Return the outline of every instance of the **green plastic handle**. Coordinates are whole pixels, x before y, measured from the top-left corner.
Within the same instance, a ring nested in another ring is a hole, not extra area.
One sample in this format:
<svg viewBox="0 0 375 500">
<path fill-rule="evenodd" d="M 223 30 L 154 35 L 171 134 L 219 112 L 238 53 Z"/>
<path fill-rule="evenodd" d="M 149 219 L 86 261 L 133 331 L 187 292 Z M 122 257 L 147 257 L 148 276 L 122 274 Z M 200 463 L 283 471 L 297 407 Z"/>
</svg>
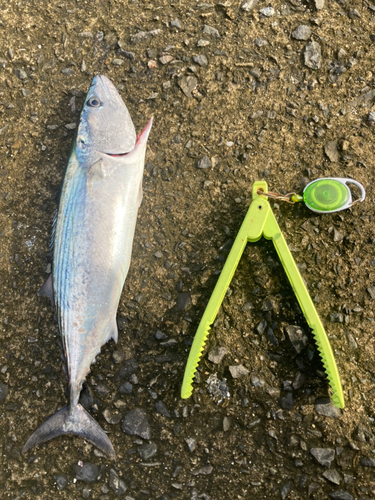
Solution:
<svg viewBox="0 0 375 500">
<path fill-rule="evenodd" d="M 244 250 L 248 241 L 256 241 L 260 239 L 262 235 L 263 229 L 270 207 L 268 201 L 260 199 L 258 205 L 263 207 L 260 211 L 257 204 L 252 203 L 243 222 L 229 254 L 201 320 L 192 344 L 185 370 L 181 393 L 183 399 L 190 397 L 193 389 L 192 384 L 195 374 L 211 325 L 214 321 Z"/>
<path fill-rule="evenodd" d="M 335 406 L 339 408 L 344 408 L 345 404 L 339 373 L 329 340 L 315 307 L 299 271 L 272 211 L 270 211 L 264 229 L 263 235 L 268 239 L 272 239 L 276 250 L 281 261 L 290 283 L 294 291 L 302 311 L 309 326 L 312 330 L 332 391 L 332 401 Z"/>
<path fill-rule="evenodd" d="M 190 397 L 193 389 L 192 382 L 206 342 L 211 325 L 214 321 L 247 243 L 258 241 L 262 235 L 272 240 L 302 310 L 309 325 L 313 332 L 333 394 L 332 401 L 338 408 L 343 408 L 345 404 L 340 380 L 336 364 L 328 338 L 310 296 L 279 227 L 266 197 L 258 193 L 261 189 L 265 194 L 269 191 L 265 181 L 258 181 L 253 184 L 253 201 L 243 222 L 210 299 L 200 323 L 192 345 L 185 370 L 181 393 L 183 399 Z"/>
</svg>

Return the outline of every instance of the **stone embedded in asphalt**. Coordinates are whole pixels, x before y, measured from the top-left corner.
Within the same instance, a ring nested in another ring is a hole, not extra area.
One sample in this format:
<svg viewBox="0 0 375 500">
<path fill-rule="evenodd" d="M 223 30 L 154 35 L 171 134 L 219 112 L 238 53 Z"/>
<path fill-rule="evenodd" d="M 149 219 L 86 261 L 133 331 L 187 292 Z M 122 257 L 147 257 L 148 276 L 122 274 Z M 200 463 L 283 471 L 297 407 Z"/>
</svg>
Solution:
<svg viewBox="0 0 375 500">
<path fill-rule="evenodd" d="M 328 141 L 324 146 L 324 152 L 331 162 L 338 162 L 339 160 L 339 153 L 337 145 L 337 141 Z"/>
<path fill-rule="evenodd" d="M 218 364 L 221 362 L 227 351 L 226 347 L 215 347 L 209 352 L 208 357 L 209 361 L 211 361 L 213 363 Z"/>
<path fill-rule="evenodd" d="M 119 378 L 124 378 L 134 373 L 138 370 L 139 366 L 136 360 L 137 359 L 132 358 L 125 361 L 124 364 L 119 371 Z"/>
<path fill-rule="evenodd" d="M 265 384 L 264 380 L 257 375 L 251 375 L 250 380 L 252 386 L 256 388 L 263 388 Z"/>
<path fill-rule="evenodd" d="M 313 41 L 306 45 L 304 53 L 304 62 L 306 66 L 312 69 L 319 69 L 321 66 L 322 57 L 321 56 L 321 48 L 318 42 Z"/>
<path fill-rule="evenodd" d="M 183 310 L 187 308 L 191 303 L 191 297 L 189 293 L 190 292 L 182 292 L 177 295 L 176 302 L 175 306 L 172 309 L 173 312 L 178 312 Z"/>
<path fill-rule="evenodd" d="M 261 16 L 266 17 L 272 17 L 275 13 L 275 11 L 273 7 L 269 6 L 266 7 L 261 9 L 260 10 L 259 12 Z"/>
<path fill-rule="evenodd" d="M 110 470 L 109 479 L 109 486 L 115 494 L 116 496 L 120 496 L 124 494 L 126 492 L 127 488 L 124 481 L 121 479 L 115 470 L 111 468 Z"/>
<path fill-rule="evenodd" d="M 213 470 L 213 466 L 211 464 L 207 464 L 207 465 L 202 466 L 191 471 L 191 474 L 196 475 L 207 475 L 211 474 Z"/>
<path fill-rule="evenodd" d="M 242 0 L 241 5 L 241 9 L 247 12 L 251 11 L 255 6 L 258 2 L 260 0 Z"/>
<path fill-rule="evenodd" d="M 157 449 L 158 449 L 156 444 L 152 442 L 153 443 L 146 443 L 138 448 L 138 452 L 141 459 L 145 461 L 150 459 L 151 458 L 157 453 Z"/>
<path fill-rule="evenodd" d="M 131 435 L 136 435 L 144 439 L 151 439 L 151 428 L 145 410 L 140 408 L 136 408 L 130 411 L 125 417 L 122 423 L 122 429 L 126 434 Z"/>
<path fill-rule="evenodd" d="M 178 28 L 176 29 L 181 29 L 181 24 L 179 20 L 179 19 L 175 18 L 177 19 L 175 19 L 171 21 L 170 22 L 170 26 L 173 27 Z"/>
<path fill-rule="evenodd" d="M 311 30 L 309 26 L 305 25 L 299 25 L 292 33 L 292 37 L 297 40 L 308 40 L 311 35 Z"/>
<path fill-rule="evenodd" d="M 197 169 L 198 168 L 202 169 L 211 168 L 211 165 L 212 166 L 210 158 L 207 156 L 203 156 L 199 161 L 197 165 Z"/>
<path fill-rule="evenodd" d="M 192 97 L 192 91 L 197 87 L 198 81 L 196 77 L 192 76 L 184 76 L 178 80 L 178 84 L 180 88 L 187 98 L 188 97 Z"/>
<path fill-rule="evenodd" d="M 234 379 L 240 378 L 248 375 L 249 374 L 249 370 L 248 370 L 242 365 L 236 365 L 234 366 L 229 366 L 229 370 L 231 374 Z"/>
<path fill-rule="evenodd" d="M 4 401 L 8 394 L 8 386 L 4 383 L 0 382 L 0 402 Z"/>
<path fill-rule="evenodd" d="M 108 408 L 103 411 L 103 415 L 105 419 L 109 424 L 114 425 L 119 423 L 121 419 L 121 415 L 118 412 L 118 411 Z"/>
<path fill-rule="evenodd" d="M 285 327 L 285 331 L 291 343 L 297 354 L 300 354 L 302 351 L 306 346 L 308 342 L 308 338 L 304 333 L 300 326 L 293 325 L 289 325 Z"/>
<path fill-rule="evenodd" d="M 319 398 L 315 401 L 314 408 L 317 414 L 336 419 L 337 418 L 341 415 L 341 413 L 340 409 L 334 406 L 329 398 Z"/>
<path fill-rule="evenodd" d="M 53 477 L 59 490 L 63 490 L 68 484 L 68 479 L 66 475 L 64 474 L 54 474 Z"/>
<path fill-rule="evenodd" d="M 337 490 L 330 493 L 329 492 L 329 497 L 333 499 L 334 500 L 354 500 L 354 498 L 349 492 L 341 490 Z"/>
<path fill-rule="evenodd" d="M 83 464 L 83 466 L 81 466 L 77 464 L 74 465 L 74 470 L 76 479 L 87 483 L 95 482 L 97 479 L 99 475 L 99 469 L 97 465 L 88 462 Z"/>
<path fill-rule="evenodd" d="M 220 35 L 217 29 L 207 25 L 204 25 L 203 29 L 203 33 L 206 34 L 213 36 L 217 38 L 220 38 Z"/>
<path fill-rule="evenodd" d="M 126 382 L 120 386 L 119 391 L 120 394 L 131 394 L 133 389 L 133 385 L 129 382 Z"/>
<path fill-rule="evenodd" d="M 162 401 L 157 401 L 155 404 L 155 411 L 160 414 L 168 418 L 172 417 L 166 406 Z"/>
<path fill-rule="evenodd" d="M 14 73 L 18 79 L 19 78 L 21 80 L 25 80 L 27 78 L 27 74 L 26 71 L 21 68 L 16 68 L 15 70 L 14 68 Z"/>
<path fill-rule="evenodd" d="M 323 9 L 325 4 L 325 0 L 313 0 L 314 5 L 315 9 L 320 10 L 322 10 Z"/>
<path fill-rule="evenodd" d="M 208 65 L 208 60 L 206 56 L 202 54 L 201 54 L 197 56 L 193 56 L 193 61 L 197 64 L 202 67 L 207 67 Z"/>
<path fill-rule="evenodd" d="M 291 392 L 288 392 L 286 395 L 282 396 L 279 400 L 279 404 L 283 410 L 284 409 L 289 410 L 293 409 L 295 402 L 293 396 Z"/>
<path fill-rule="evenodd" d="M 335 456 L 335 450 L 327 448 L 312 448 L 311 447 L 310 452 L 314 457 L 317 461 L 317 462 L 326 467 L 329 468 Z"/>
<path fill-rule="evenodd" d="M 370 458 L 366 457 L 362 457 L 360 461 L 361 465 L 367 467 L 375 467 L 375 459 Z"/>
<path fill-rule="evenodd" d="M 334 234 L 333 241 L 335 242 L 339 242 L 343 240 L 344 238 L 344 234 L 340 233 L 335 227 L 333 232 Z M 339 315 L 343 316 L 342 313 L 338 313 L 337 315 Z M 338 322 L 344 322 L 342 321 L 335 321 Z"/>
<path fill-rule="evenodd" d="M 341 477 L 337 470 L 333 469 L 331 469 L 326 471 L 325 471 L 322 476 L 326 479 L 334 484 L 339 485 L 340 483 L 342 478 Z"/>
<path fill-rule="evenodd" d="M 185 442 L 187 443 L 188 448 L 190 452 L 194 452 L 195 448 L 196 450 L 197 443 L 195 439 L 193 438 L 187 437 L 189 438 L 185 438 Z"/>
</svg>

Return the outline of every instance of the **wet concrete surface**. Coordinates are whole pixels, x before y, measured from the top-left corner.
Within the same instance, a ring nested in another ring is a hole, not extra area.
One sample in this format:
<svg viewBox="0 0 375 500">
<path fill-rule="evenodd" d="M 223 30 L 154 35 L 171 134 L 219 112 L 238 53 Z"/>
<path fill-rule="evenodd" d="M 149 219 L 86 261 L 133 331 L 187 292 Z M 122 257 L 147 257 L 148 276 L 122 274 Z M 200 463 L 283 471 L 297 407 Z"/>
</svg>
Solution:
<svg viewBox="0 0 375 500">
<path fill-rule="evenodd" d="M 42 3 L 31 1 L 0 4 L 0 327 L 1 499 L 141 499 L 369 499 L 375 496 L 375 440 L 373 432 L 375 375 L 374 354 L 375 243 L 374 224 L 374 74 L 375 6 L 370 2 L 325 0 L 278 2 L 210 2 L 176 1 L 75 1 Z M 93 74 L 105 73 L 120 90 L 139 133 L 154 115 L 146 160 L 143 203 L 139 212 L 131 266 L 118 312 L 119 342 L 104 345 L 82 394 L 83 402 L 109 435 L 119 458 L 113 463 L 83 439 L 63 436 L 22 455 L 20 450 L 35 428 L 67 402 L 61 343 L 52 306 L 37 293 L 51 269 L 48 251 L 51 225 L 80 110 Z M 319 216 L 300 204 L 270 202 L 328 333 L 343 383 L 346 407 L 342 412 L 329 405 L 329 387 L 312 335 L 305 322 L 272 244 L 264 240 L 248 245 L 208 339 L 190 400 L 181 400 L 180 389 L 189 348 L 206 305 L 251 200 L 251 183 L 264 178 L 272 191 L 301 192 L 307 182 L 323 176 L 352 177 L 365 185 L 367 200 L 342 213 Z M 236 377 L 240 364 L 249 372 Z M 287 326 L 300 326 L 290 335 Z M 218 357 L 218 347 L 227 351 Z"/>
</svg>

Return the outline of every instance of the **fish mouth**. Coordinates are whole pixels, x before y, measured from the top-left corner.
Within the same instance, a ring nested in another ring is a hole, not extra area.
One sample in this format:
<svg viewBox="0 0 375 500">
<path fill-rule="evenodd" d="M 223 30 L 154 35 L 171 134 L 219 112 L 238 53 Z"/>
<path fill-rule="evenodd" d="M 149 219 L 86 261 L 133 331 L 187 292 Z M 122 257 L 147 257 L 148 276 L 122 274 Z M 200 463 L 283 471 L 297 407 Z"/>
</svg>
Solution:
<svg viewBox="0 0 375 500">
<path fill-rule="evenodd" d="M 123 157 L 128 155 L 131 151 L 130 151 L 123 153 L 110 153 L 102 151 L 98 151 L 101 153 L 107 155 L 105 156 L 116 157 Z"/>
</svg>

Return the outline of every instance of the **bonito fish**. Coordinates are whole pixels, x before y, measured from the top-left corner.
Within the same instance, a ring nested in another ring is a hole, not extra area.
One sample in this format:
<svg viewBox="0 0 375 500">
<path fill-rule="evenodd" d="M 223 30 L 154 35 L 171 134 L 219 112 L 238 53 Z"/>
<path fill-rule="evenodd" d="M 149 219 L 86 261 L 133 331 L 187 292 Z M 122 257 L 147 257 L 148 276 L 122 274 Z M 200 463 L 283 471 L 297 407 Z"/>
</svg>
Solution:
<svg viewBox="0 0 375 500">
<path fill-rule="evenodd" d="M 70 403 L 53 415 L 32 434 L 23 448 L 23 453 L 38 444 L 64 434 L 74 434 L 87 439 L 111 457 L 115 458 L 115 451 L 105 432 L 78 402 L 83 383 L 90 370 L 90 366 L 108 339 L 118 339 L 116 315 L 121 293 L 130 264 L 132 245 L 138 209 L 142 199 L 142 180 L 147 139 L 152 125 L 152 118 L 138 139 L 128 110 L 116 89 L 106 76 L 95 76 L 85 100 L 76 137 L 65 175 L 52 241 L 53 247 L 53 270 L 40 292 L 50 297 L 55 305 L 66 359 L 70 393 Z"/>
</svg>

